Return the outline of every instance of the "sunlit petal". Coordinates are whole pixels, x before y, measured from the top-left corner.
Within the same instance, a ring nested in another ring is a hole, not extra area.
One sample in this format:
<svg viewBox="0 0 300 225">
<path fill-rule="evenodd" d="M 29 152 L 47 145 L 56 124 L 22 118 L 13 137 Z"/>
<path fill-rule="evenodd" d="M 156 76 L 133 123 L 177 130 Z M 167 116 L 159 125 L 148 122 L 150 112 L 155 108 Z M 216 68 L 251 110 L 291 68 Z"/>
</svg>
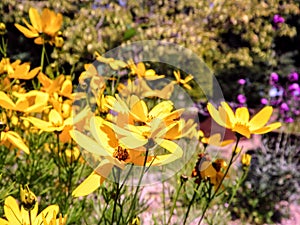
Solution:
<svg viewBox="0 0 300 225">
<path fill-rule="evenodd" d="M 249 124 L 250 129 L 252 130 L 256 130 L 263 127 L 268 121 L 272 115 L 273 109 L 271 106 L 267 106 L 262 109 L 256 114 L 253 117 L 250 121 Z"/>
</svg>

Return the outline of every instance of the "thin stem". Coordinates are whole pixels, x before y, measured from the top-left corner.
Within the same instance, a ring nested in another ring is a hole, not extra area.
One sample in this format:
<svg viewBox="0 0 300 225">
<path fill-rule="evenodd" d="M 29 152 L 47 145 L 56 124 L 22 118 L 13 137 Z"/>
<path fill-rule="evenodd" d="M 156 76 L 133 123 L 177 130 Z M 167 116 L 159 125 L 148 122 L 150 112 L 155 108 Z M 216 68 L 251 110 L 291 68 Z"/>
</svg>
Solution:
<svg viewBox="0 0 300 225">
<path fill-rule="evenodd" d="M 207 202 L 200 219 L 198 223 L 198 225 L 200 225 L 211 202 L 214 198 L 222 185 L 223 182 L 228 173 L 231 166 L 233 162 L 233 160 L 236 154 L 236 150 L 238 146 L 239 141 L 241 137 L 239 134 L 236 134 L 237 139 L 236 142 L 234 149 L 233 149 L 229 164 L 228 165 L 224 173 L 224 175 L 221 180 L 216 189 L 213 195 L 209 198 L 208 202 Z"/>
<path fill-rule="evenodd" d="M 189 203 L 185 216 L 183 224 L 184 225 L 186 224 L 189 213 L 192 205 L 196 197 L 197 192 L 200 186 L 201 182 L 199 182 L 195 190 L 194 191 L 192 198 Z"/>
<path fill-rule="evenodd" d="M 31 211 L 31 210 L 28 211 L 29 215 L 29 221 L 30 225 L 32 225 Z"/>
<path fill-rule="evenodd" d="M 43 72 L 44 63 L 45 51 L 45 43 L 43 43 L 42 48 L 41 60 L 40 64 L 41 68 L 41 72 Z"/>
<path fill-rule="evenodd" d="M 147 147 L 145 157 L 142 169 L 141 174 L 139 178 L 137 187 L 135 191 L 134 196 L 129 209 L 127 216 L 125 220 L 127 223 L 126 224 L 130 222 L 128 221 L 127 220 L 131 218 L 132 216 L 131 217 L 132 212 L 131 212 L 135 206 L 136 203 L 135 202 L 137 197 L 137 193 L 138 194 L 141 183 L 146 169 L 146 164 L 148 156 L 149 150 L 148 152 L 148 148 Z"/>
<path fill-rule="evenodd" d="M 115 182 L 116 188 L 116 193 L 114 197 L 114 203 L 113 208 L 112 219 L 111 223 L 113 224 L 115 216 L 117 203 L 118 201 L 120 190 L 119 186 L 120 174 L 120 169 L 116 167 L 113 169 L 115 169 L 117 174 L 116 175 L 115 180 L 116 184 Z"/>
<path fill-rule="evenodd" d="M 174 198 L 172 207 L 170 212 L 169 219 L 168 218 L 167 224 L 170 224 L 171 219 L 176 205 L 179 195 L 180 192 L 183 186 L 183 182 L 180 182 L 180 185 L 177 191 L 175 198 Z"/>
</svg>

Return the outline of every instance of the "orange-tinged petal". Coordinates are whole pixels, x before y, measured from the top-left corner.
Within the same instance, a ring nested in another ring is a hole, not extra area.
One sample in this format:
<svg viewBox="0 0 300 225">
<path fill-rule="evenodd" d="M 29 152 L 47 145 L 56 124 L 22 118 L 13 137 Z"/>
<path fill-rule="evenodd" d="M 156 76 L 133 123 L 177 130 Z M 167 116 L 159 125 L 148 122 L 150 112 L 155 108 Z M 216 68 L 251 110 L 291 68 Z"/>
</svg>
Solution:
<svg viewBox="0 0 300 225">
<path fill-rule="evenodd" d="M 2 91 L 0 91 L 0 106 L 7 109 L 15 109 L 16 106 L 14 102 L 10 99 L 8 95 L 7 95 Z"/>
<path fill-rule="evenodd" d="M 271 106 L 266 106 L 256 114 L 253 117 L 250 121 L 249 124 L 250 129 L 252 130 L 256 130 L 263 127 L 268 121 L 272 115 L 273 109 Z"/>
<path fill-rule="evenodd" d="M 10 223 L 12 225 L 22 225 L 22 219 L 21 212 L 19 208 L 19 206 L 17 202 L 13 197 L 9 196 L 5 199 L 4 208 L 4 212 L 7 219 Z"/>
<path fill-rule="evenodd" d="M 146 104 L 143 100 L 138 101 L 136 104 L 132 105 L 134 106 L 132 107 L 130 112 L 132 116 L 136 119 L 137 119 L 142 122 L 146 122 L 147 120 L 148 112 L 148 108 Z"/>
<path fill-rule="evenodd" d="M 115 135 L 112 131 L 111 133 L 108 126 L 107 128 L 107 125 L 105 130 L 102 130 L 101 127 L 106 125 L 103 125 L 103 119 L 100 117 L 92 117 L 90 121 L 90 130 L 95 140 L 103 146 L 110 155 L 112 155 L 114 151 L 114 147 L 117 147 L 118 145 L 118 141 L 115 137 Z M 112 144 L 110 147 L 109 143 L 109 140 L 115 141 L 117 143 L 110 143 Z M 105 131 L 108 131 L 106 134 Z"/>
<path fill-rule="evenodd" d="M 270 124 L 262 128 L 260 128 L 256 130 L 251 131 L 252 133 L 257 134 L 264 134 L 277 129 L 277 128 L 281 127 L 281 123 L 280 122 L 277 122 Z"/>
<path fill-rule="evenodd" d="M 28 38 L 34 38 L 39 36 L 39 34 L 30 30 L 25 27 L 18 24 L 15 24 L 16 28 L 21 32 Z"/>
<path fill-rule="evenodd" d="M 249 121 L 249 117 L 250 117 L 248 109 L 245 107 L 239 107 L 241 108 L 237 108 L 235 114 L 236 120 L 242 123 L 247 124 Z"/>
<path fill-rule="evenodd" d="M 208 161 L 205 161 L 201 163 L 200 171 L 202 179 L 203 178 L 209 177 L 211 178 L 216 177 L 217 173 L 215 169 L 212 165 L 212 163 Z"/>
<path fill-rule="evenodd" d="M 30 21 L 33 27 L 40 33 L 42 32 L 42 23 L 40 15 L 37 9 L 31 7 L 29 10 L 29 15 Z"/>
<path fill-rule="evenodd" d="M 10 78 L 21 79 L 19 78 L 23 79 L 21 78 L 28 73 L 30 69 L 30 67 L 29 63 L 23 63 L 23 64 L 17 67 L 16 68 L 13 74 L 9 74 L 8 78 L 9 77 Z"/>
<path fill-rule="evenodd" d="M 207 109 L 211 116 L 214 120 L 214 121 L 220 125 L 220 126 L 227 127 L 226 122 L 225 124 L 224 118 L 221 118 L 219 113 L 214 106 L 210 103 L 207 104 Z"/>
<path fill-rule="evenodd" d="M 26 75 L 25 74 L 23 78 L 19 78 L 21 79 L 25 79 L 28 80 L 32 79 L 40 72 L 41 68 L 42 67 L 37 67 L 33 69 Z"/>
<path fill-rule="evenodd" d="M 38 37 L 34 39 L 34 43 L 40 45 L 42 45 L 44 43 L 44 39 L 42 37 Z"/>
</svg>

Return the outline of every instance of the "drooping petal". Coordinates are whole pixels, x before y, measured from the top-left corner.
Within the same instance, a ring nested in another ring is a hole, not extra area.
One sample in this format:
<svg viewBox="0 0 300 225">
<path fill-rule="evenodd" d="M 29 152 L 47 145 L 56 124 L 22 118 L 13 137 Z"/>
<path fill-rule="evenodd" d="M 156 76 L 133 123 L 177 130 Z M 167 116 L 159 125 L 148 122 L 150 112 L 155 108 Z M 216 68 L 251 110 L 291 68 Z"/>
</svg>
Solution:
<svg viewBox="0 0 300 225">
<path fill-rule="evenodd" d="M 253 117 L 250 121 L 249 124 L 249 128 L 252 130 L 256 130 L 263 127 L 268 121 L 272 115 L 273 109 L 271 106 L 266 106 L 255 115 Z"/>
<path fill-rule="evenodd" d="M 23 141 L 21 137 L 16 133 L 12 131 L 8 131 L 7 133 L 6 131 L 6 137 L 8 141 L 19 149 L 23 151 L 28 154 L 30 153 L 29 150 L 29 149 Z"/>
<path fill-rule="evenodd" d="M 16 107 L 14 102 L 10 99 L 8 95 L 7 95 L 2 91 L 0 91 L 0 106 L 7 109 L 15 109 Z"/>
<path fill-rule="evenodd" d="M 5 216 L 10 223 L 12 225 L 12 224 L 17 225 L 22 225 L 22 219 L 21 212 L 19 208 L 19 206 L 17 202 L 13 197 L 9 196 L 5 199 L 4 208 L 4 210 Z"/>
</svg>

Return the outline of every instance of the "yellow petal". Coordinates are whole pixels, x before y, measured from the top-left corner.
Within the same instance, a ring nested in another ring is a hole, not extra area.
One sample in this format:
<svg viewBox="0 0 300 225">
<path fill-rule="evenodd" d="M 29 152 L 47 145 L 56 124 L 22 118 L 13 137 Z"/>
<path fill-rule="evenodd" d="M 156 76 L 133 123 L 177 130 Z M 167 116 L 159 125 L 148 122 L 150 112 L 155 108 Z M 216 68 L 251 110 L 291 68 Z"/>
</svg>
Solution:
<svg viewBox="0 0 300 225">
<path fill-rule="evenodd" d="M 8 221 L 1 218 L 0 219 L 0 225 L 10 225 Z"/>
<path fill-rule="evenodd" d="M 263 127 L 268 121 L 272 115 L 273 109 L 271 106 L 266 106 L 261 110 L 250 120 L 249 124 L 249 128 L 252 130 L 256 130 Z"/>
<path fill-rule="evenodd" d="M 40 71 L 41 67 L 37 67 L 33 69 L 28 73 L 29 74 L 22 76 L 24 77 L 19 79 L 24 79 L 29 80 L 34 78 Z"/>
<path fill-rule="evenodd" d="M 132 116 L 136 119 L 137 119 L 142 122 L 146 122 L 147 120 L 148 112 L 148 108 L 146 104 L 143 100 L 138 101 L 136 104 L 132 105 L 134 106 L 132 107 L 130 112 Z"/>
<path fill-rule="evenodd" d="M 75 197 L 85 196 L 93 192 L 100 187 L 103 182 L 104 182 L 105 178 L 101 176 L 94 171 L 72 192 L 72 195 Z"/>
<path fill-rule="evenodd" d="M 145 145 L 146 143 L 147 145 L 148 140 L 142 136 L 138 135 L 134 133 L 131 133 L 129 136 L 123 137 L 119 139 L 119 142 L 123 145 L 128 148 L 130 148 L 134 149 Z"/>
<path fill-rule="evenodd" d="M 172 141 L 158 138 L 157 139 L 156 137 L 155 142 L 163 148 L 172 153 L 175 157 L 175 159 L 173 160 L 181 158 L 183 154 L 183 151 L 179 145 Z"/>
<path fill-rule="evenodd" d="M 51 205 L 46 208 L 40 213 L 39 214 L 36 218 L 34 222 L 34 224 L 38 225 L 42 224 L 43 220 L 42 216 L 44 216 L 48 224 L 49 224 L 53 217 L 53 215 L 56 215 L 59 211 L 59 206 L 57 205 Z"/>
<path fill-rule="evenodd" d="M 30 21 L 33 27 L 40 33 L 42 32 L 42 23 L 40 15 L 38 11 L 37 10 L 37 9 L 31 7 L 29 10 L 29 15 Z"/>
<path fill-rule="evenodd" d="M 23 208 L 25 207 L 21 206 L 21 213 L 23 221 L 23 224 L 29 225 L 30 224 L 28 211 Z M 31 220 L 35 222 L 32 224 L 36 224 L 36 222 L 35 221 L 38 214 L 38 203 L 36 203 L 34 207 L 31 211 Z"/>
<path fill-rule="evenodd" d="M 49 114 L 49 121 L 53 126 L 57 126 L 58 127 L 63 125 L 63 119 L 60 113 L 53 109 L 52 109 Z"/>
<path fill-rule="evenodd" d="M 29 149 L 25 144 L 20 136 L 16 133 L 12 131 L 8 131 L 7 133 L 6 131 L 6 136 L 7 140 L 19 149 L 23 151 L 28 154 L 30 153 L 29 150 Z"/>
<path fill-rule="evenodd" d="M 247 124 L 249 121 L 249 112 L 247 108 L 245 107 L 240 107 L 242 108 L 237 108 L 235 114 L 236 120 L 242 122 L 240 123 Z"/>
<path fill-rule="evenodd" d="M 221 105 L 224 109 L 225 110 L 231 124 L 234 124 L 235 122 L 235 116 L 231 108 L 228 104 L 229 103 L 223 102 L 221 102 Z"/>
<path fill-rule="evenodd" d="M 270 124 L 262 128 L 252 131 L 251 132 L 255 134 L 264 134 L 274 130 L 280 127 L 281 127 L 281 123 L 280 122 L 277 122 Z"/>
<path fill-rule="evenodd" d="M 220 126 L 227 127 L 226 122 L 225 124 L 224 119 L 221 118 L 219 113 L 214 106 L 210 103 L 207 104 L 207 109 L 209 113 L 215 122 L 219 124 Z"/>
<path fill-rule="evenodd" d="M 13 104 L 13 101 L 2 91 L 0 91 L 0 106 L 7 109 L 13 109 L 13 111 L 16 107 L 14 102 Z"/>
<path fill-rule="evenodd" d="M 114 152 L 114 147 L 117 147 L 118 145 L 118 141 L 115 137 L 115 133 L 111 132 L 108 128 L 110 128 L 106 126 L 106 129 L 102 130 L 100 126 L 104 126 L 103 123 L 104 120 L 100 117 L 92 117 L 90 121 L 90 130 L 95 140 L 103 146 L 110 155 L 112 155 Z M 109 141 L 112 141 L 116 143 L 111 143 L 111 145 L 109 145 Z M 107 133 L 104 132 L 107 131 Z"/>
<path fill-rule="evenodd" d="M 39 36 L 39 34 L 28 29 L 18 24 L 15 24 L 16 28 L 21 32 L 28 38 L 34 38 Z"/>
<path fill-rule="evenodd" d="M 16 68 L 14 72 L 14 73 L 9 75 L 9 78 L 22 79 L 22 77 L 28 73 L 30 69 L 30 67 L 29 63 L 23 63 L 23 64 L 17 67 Z"/>
<path fill-rule="evenodd" d="M 13 197 L 9 196 L 5 199 L 4 208 L 4 210 L 5 216 L 10 223 L 12 225 L 22 225 L 22 218 L 18 203 L 17 202 Z"/>
<path fill-rule="evenodd" d="M 208 161 L 205 161 L 201 163 L 200 169 L 201 177 L 204 178 L 209 177 L 211 178 L 216 177 L 217 173 L 215 169 L 212 165 L 212 163 Z"/>
<path fill-rule="evenodd" d="M 70 133 L 71 137 L 83 148 L 87 151 L 91 153 L 95 154 L 99 156 L 111 156 L 109 152 L 102 146 L 101 147 L 101 143 L 98 143 L 89 137 L 76 130 L 71 130 Z"/>
</svg>

